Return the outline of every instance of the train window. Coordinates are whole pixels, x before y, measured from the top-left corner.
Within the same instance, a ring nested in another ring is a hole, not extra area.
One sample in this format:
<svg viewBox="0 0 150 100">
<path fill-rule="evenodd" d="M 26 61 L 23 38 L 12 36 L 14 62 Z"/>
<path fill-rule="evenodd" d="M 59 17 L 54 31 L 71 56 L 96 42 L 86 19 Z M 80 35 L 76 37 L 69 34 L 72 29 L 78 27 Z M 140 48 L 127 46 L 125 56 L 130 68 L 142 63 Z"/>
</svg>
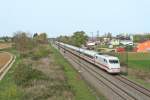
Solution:
<svg viewBox="0 0 150 100">
<path fill-rule="evenodd" d="M 107 60 L 105 58 L 104 61 L 105 62 L 107 63 Z"/>
<path fill-rule="evenodd" d="M 88 57 L 93 59 L 94 57 L 85 53 L 83 53 L 84 55 Z"/>
<path fill-rule="evenodd" d="M 114 64 L 118 63 L 118 60 L 109 60 L 110 63 L 114 63 Z"/>
</svg>

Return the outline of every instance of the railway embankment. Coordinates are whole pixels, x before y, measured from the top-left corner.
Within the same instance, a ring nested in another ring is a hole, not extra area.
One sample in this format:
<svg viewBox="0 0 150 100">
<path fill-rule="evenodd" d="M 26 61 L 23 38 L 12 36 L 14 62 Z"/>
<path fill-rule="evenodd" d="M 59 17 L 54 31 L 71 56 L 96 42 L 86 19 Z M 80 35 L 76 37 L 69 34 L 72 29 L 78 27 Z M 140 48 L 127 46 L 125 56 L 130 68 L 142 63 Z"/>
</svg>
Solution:
<svg viewBox="0 0 150 100">
<path fill-rule="evenodd" d="M 75 69 L 79 70 L 84 78 L 85 80 L 86 78 L 88 82 L 99 91 L 103 93 L 109 100 L 113 100 L 117 98 L 119 100 L 138 100 L 149 100 L 150 95 L 150 91 L 147 89 L 131 81 L 126 78 L 124 78 L 119 75 L 118 74 L 115 78 L 115 75 L 111 75 L 101 70 L 93 64 L 90 63 L 90 61 L 86 61 L 83 59 L 77 56 L 78 54 L 78 52 L 76 52 L 70 49 L 71 50 L 66 49 L 68 48 L 66 47 L 67 48 L 59 47 L 58 48 L 62 54 L 67 59 L 74 65 Z"/>
<path fill-rule="evenodd" d="M 142 53 L 136 52 L 126 52 L 122 53 L 108 53 L 110 54 L 118 57 L 121 63 L 121 69 L 125 70 L 122 72 L 125 72 L 126 77 L 127 77 L 131 80 L 137 82 L 137 83 L 142 85 L 146 88 L 150 89 L 150 72 L 149 74 L 150 70 L 150 54 L 149 52 L 145 53 L 147 52 L 140 52 Z"/>
</svg>

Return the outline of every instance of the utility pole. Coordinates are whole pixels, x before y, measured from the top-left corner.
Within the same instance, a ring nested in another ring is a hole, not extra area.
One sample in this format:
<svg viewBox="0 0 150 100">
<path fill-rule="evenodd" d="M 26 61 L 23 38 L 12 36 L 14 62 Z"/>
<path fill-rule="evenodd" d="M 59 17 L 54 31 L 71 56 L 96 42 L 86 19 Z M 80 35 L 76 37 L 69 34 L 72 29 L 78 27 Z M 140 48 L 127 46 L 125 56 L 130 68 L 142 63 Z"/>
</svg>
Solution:
<svg viewBox="0 0 150 100">
<path fill-rule="evenodd" d="M 97 30 L 97 41 L 99 41 L 99 30 Z"/>
<path fill-rule="evenodd" d="M 126 57 L 127 63 L 126 61 L 127 65 L 127 71 L 126 69 L 127 73 L 128 76 L 128 51 L 126 51 L 127 54 L 126 55 L 127 59 Z"/>
<path fill-rule="evenodd" d="M 92 43 L 93 41 L 93 32 L 91 32 L 92 36 Z"/>
</svg>

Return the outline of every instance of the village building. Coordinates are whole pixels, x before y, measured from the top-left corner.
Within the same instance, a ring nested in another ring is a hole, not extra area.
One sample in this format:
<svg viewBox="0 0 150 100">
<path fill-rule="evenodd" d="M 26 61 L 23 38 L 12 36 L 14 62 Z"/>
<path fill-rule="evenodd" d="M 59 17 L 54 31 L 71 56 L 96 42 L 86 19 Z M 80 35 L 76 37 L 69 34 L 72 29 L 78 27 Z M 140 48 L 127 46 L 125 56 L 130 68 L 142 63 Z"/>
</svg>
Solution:
<svg viewBox="0 0 150 100">
<path fill-rule="evenodd" d="M 120 44 L 120 40 L 118 39 L 113 39 L 110 41 L 110 45 L 114 45 L 112 46 L 119 45 Z"/>
<path fill-rule="evenodd" d="M 120 44 L 125 45 L 129 45 L 133 46 L 133 41 L 131 40 L 120 40 Z"/>
<path fill-rule="evenodd" d="M 146 41 L 142 43 L 139 43 L 137 46 L 137 52 L 150 52 L 150 40 Z"/>
</svg>

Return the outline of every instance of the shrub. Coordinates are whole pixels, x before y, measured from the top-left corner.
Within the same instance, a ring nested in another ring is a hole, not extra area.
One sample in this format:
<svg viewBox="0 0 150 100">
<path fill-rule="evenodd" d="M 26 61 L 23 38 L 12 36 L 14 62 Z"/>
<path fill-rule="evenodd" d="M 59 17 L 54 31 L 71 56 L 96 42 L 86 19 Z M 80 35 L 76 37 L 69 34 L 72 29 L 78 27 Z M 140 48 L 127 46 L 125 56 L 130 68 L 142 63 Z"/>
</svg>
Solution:
<svg viewBox="0 0 150 100">
<path fill-rule="evenodd" d="M 128 46 L 125 47 L 126 51 L 132 51 L 133 50 L 133 46 L 128 45 Z"/>
<path fill-rule="evenodd" d="M 20 52 L 20 57 L 22 58 L 31 57 L 32 53 L 32 51 L 27 51 L 25 52 Z"/>
<path fill-rule="evenodd" d="M 35 69 L 33 69 L 31 63 L 30 65 L 22 64 L 24 63 L 19 63 L 16 68 L 14 72 L 14 79 L 16 84 L 20 86 L 24 86 L 29 85 L 32 80 L 36 80 L 45 79 L 47 78 L 42 72 Z"/>
<path fill-rule="evenodd" d="M 36 60 L 37 59 L 48 56 L 50 52 L 50 49 L 45 46 L 41 46 L 35 50 L 32 55 L 32 58 Z"/>
</svg>

